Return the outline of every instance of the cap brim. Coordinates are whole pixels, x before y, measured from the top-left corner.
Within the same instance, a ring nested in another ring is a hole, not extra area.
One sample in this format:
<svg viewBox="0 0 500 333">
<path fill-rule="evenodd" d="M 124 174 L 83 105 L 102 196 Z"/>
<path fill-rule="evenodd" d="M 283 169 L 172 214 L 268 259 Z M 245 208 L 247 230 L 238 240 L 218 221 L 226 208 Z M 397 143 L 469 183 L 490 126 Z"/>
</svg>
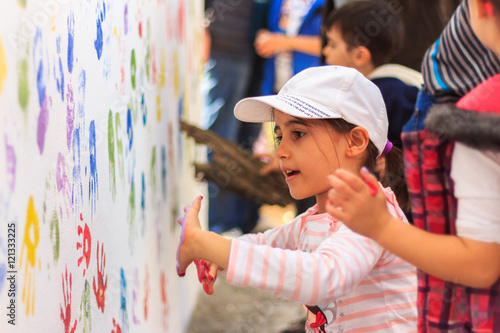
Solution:
<svg viewBox="0 0 500 333">
<path fill-rule="evenodd" d="M 241 121 L 248 122 L 270 122 L 274 120 L 272 112 L 274 108 L 289 115 L 300 118 L 337 118 L 342 116 L 332 114 L 329 116 L 318 117 L 306 114 L 297 109 L 282 99 L 278 98 L 279 95 L 272 95 L 268 96 L 251 97 L 243 99 L 237 103 L 234 109 L 234 116 Z M 302 99 L 313 105 L 317 104 L 307 99 L 303 98 Z"/>
</svg>

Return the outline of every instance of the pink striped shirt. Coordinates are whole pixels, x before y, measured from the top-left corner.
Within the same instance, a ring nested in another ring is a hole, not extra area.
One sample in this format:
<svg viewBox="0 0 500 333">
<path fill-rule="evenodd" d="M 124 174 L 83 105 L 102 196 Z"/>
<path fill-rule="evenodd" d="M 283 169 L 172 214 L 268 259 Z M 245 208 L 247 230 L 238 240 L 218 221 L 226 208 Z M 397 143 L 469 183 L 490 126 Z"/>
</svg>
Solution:
<svg viewBox="0 0 500 333">
<path fill-rule="evenodd" d="M 354 232 L 328 214 L 317 214 L 317 205 L 287 224 L 260 234 L 249 234 L 232 240 L 230 257 L 226 280 L 233 285 L 254 287 L 271 292 L 279 296 L 302 303 L 307 315 L 306 332 L 415 332 L 417 328 L 417 311 L 416 304 L 417 280 L 415 268 L 401 259 L 384 249 L 375 242 Z M 391 214 L 407 222 L 391 191 L 387 188 L 385 192 Z"/>
</svg>

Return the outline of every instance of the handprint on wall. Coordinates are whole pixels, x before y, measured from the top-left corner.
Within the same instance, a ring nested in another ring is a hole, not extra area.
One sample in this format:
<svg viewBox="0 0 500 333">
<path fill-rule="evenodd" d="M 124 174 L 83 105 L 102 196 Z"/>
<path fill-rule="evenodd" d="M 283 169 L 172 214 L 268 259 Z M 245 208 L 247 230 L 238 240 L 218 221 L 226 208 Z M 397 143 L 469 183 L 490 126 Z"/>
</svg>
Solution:
<svg viewBox="0 0 500 333">
<path fill-rule="evenodd" d="M 60 304 L 60 317 L 64 324 L 64 333 L 73 333 L 75 330 L 77 325 L 77 321 L 75 318 L 73 327 L 71 327 L 71 304 L 72 282 L 72 274 L 70 273 L 68 278 L 67 266 L 65 274 L 66 275 L 62 274 L 62 283 L 64 302 L 64 310 L 62 304 Z"/>
<path fill-rule="evenodd" d="M 112 328 L 111 333 L 121 333 L 121 329 L 120 325 L 116 322 L 115 318 L 113 318 L 113 330 Z"/>
<path fill-rule="evenodd" d="M 90 286 L 89 282 L 85 279 L 84 287 L 81 298 L 80 309 L 80 315 L 79 320 L 81 324 L 82 322 L 82 315 L 83 317 L 83 333 L 89 333 L 92 331 L 91 328 L 91 300 L 90 302 L 91 295 L 90 290 Z"/>
<path fill-rule="evenodd" d="M 83 269 L 83 276 L 85 276 L 86 271 L 88 268 L 91 257 L 91 236 L 89 228 L 87 224 L 86 223 L 83 231 L 81 226 L 79 224 L 78 229 L 78 234 L 79 238 L 83 233 L 83 238 L 81 242 L 77 242 L 76 246 L 77 250 L 81 249 L 82 247 L 82 254 L 80 258 L 78 260 L 78 267 L 81 267 L 80 266 L 84 259 L 85 259 L 86 268 Z M 80 216 L 80 220 L 82 221 L 83 219 L 81 213 Z"/>
<path fill-rule="evenodd" d="M 148 318 L 149 296 L 149 287 L 150 289 L 149 282 L 149 270 L 147 264 L 146 266 L 145 278 L 144 285 L 144 319 L 147 320 Z"/>
<path fill-rule="evenodd" d="M 97 249 L 96 253 L 97 261 L 97 276 L 98 286 L 96 289 L 96 281 L 94 275 L 93 284 L 93 288 L 96 299 L 97 306 L 104 314 L 105 300 L 105 293 L 107 286 L 107 274 L 104 279 L 104 271 L 106 262 L 105 258 L 105 254 L 103 248 L 103 244 L 101 244 L 101 262 L 99 259 L 99 240 L 97 243 Z"/>
<path fill-rule="evenodd" d="M 138 302 L 138 296 L 140 287 L 139 272 L 138 268 L 136 268 L 134 272 L 134 277 L 132 289 L 132 303 L 131 308 L 132 316 L 132 320 L 135 325 L 139 324 L 140 322 L 139 318 L 136 315 L 136 306 Z"/>
<path fill-rule="evenodd" d="M 34 315 L 35 283 L 35 269 L 37 258 L 38 262 L 39 270 L 41 267 L 40 259 L 36 257 L 36 252 L 40 238 L 39 229 L 39 220 L 34 204 L 33 196 L 30 196 L 27 211 L 26 223 L 25 228 L 23 242 L 21 251 L 20 266 L 22 270 L 24 262 L 24 283 L 22 295 L 22 302 L 26 304 L 26 316 Z"/>
<path fill-rule="evenodd" d="M 123 327 L 124 332 L 128 332 L 129 324 L 127 308 L 127 301 L 126 297 L 127 291 L 127 282 L 125 278 L 124 268 L 120 268 L 120 305 L 121 323 Z"/>
<path fill-rule="evenodd" d="M 165 274 L 162 270 L 160 278 L 161 290 L 161 299 L 163 307 L 162 312 L 162 317 L 163 325 L 165 329 L 169 329 L 168 328 L 169 307 L 166 287 L 167 283 L 167 280 Z"/>
</svg>

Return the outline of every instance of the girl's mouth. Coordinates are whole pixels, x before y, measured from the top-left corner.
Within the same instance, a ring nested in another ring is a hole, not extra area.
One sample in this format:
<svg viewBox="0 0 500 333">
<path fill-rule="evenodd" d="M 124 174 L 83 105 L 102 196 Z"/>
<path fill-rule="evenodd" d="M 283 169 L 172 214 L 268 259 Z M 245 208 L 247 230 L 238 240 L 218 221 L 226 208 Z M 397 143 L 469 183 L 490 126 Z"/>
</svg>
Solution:
<svg viewBox="0 0 500 333">
<path fill-rule="evenodd" d="M 285 173 L 285 181 L 289 181 L 293 179 L 298 175 L 300 174 L 300 171 L 292 170 L 286 170 Z"/>
</svg>

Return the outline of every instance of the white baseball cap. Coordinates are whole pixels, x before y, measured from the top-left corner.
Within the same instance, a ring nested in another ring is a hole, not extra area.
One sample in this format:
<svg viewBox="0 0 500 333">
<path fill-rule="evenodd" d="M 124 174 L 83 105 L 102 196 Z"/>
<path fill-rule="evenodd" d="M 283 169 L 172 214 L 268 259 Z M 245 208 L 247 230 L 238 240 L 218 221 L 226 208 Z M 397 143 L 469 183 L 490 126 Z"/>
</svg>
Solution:
<svg viewBox="0 0 500 333">
<path fill-rule="evenodd" d="M 238 102 L 234 109 L 235 117 L 241 121 L 250 122 L 266 122 L 273 121 L 272 112 L 274 108 L 289 115 L 300 118 L 315 119 L 341 118 L 354 125 L 363 127 L 367 130 L 370 139 L 378 149 L 380 156 L 387 144 L 388 123 L 387 114 L 384 101 L 378 87 L 355 69 L 339 66 L 321 66 L 306 69 L 292 77 L 282 88 L 277 95 L 263 96 L 246 98 Z"/>
</svg>

